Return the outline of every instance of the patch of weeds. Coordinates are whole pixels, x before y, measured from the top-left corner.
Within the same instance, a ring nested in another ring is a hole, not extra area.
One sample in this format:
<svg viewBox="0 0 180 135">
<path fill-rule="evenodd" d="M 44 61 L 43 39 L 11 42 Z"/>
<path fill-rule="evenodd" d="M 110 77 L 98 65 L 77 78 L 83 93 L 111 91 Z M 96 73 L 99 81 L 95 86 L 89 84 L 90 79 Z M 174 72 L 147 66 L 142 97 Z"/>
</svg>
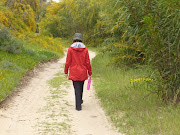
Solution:
<svg viewBox="0 0 180 135">
<path fill-rule="evenodd" d="M 52 95 L 52 97 L 51 95 L 52 99 L 57 99 L 62 97 L 58 95 Z"/>
<path fill-rule="evenodd" d="M 50 91 L 50 95 L 47 97 L 46 98 L 47 104 L 42 110 L 48 113 L 45 115 L 46 122 L 41 122 L 40 125 L 43 128 L 41 128 L 39 133 L 44 134 L 54 134 L 59 135 L 57 134 L 64 135 L 72 134 L 72 133 L 70 124 L 67 124 L 71 121 L 68 116 L 68 110 L 63 106 L 69 106 L 69 104 L 66 100 L 62 99 L 65 97 L 63 96 L 67 94 L 67 91 L 62 88 L 61 88 L 67 81 L 67 79 L 60 73 L 58 73 L 54 78 L 48 81 L 51 87 Z"/>
<path fill-rule="evenodd" d="M 35 56 L 36 55 L 35 51 L 34 51 L 30 49 L 24 48 L 23 51 L 27 54 L 31 56 Z"/>
<path fill-rule="evenodd" d="M 65 104 L 68 106 L 73 106 L 69 104 L 69 102 L 65 101 Z"/>
<path fill-rule="evenodd" d="M 63 127 L 64 130 L 68 130 L 72 127 L 71 126 L 64 122 L 62 122 L 58 124 L 59 126 Z"/>
<path fill-rule="evenodd" d="M 66 78 L 63 76 L 59 75 L 59 76 L 52 78 L 54 79 L 49 80 L 49 84 L 50 84 L 52 88 L 59 88 L 61 84 L 65 81 L 66 81 Z"/>
<path fill-rule="evenodd" d="M 6 61 L 1 62 L 0 69 L 12 70 L 20 72 L 25 72 L 25 70 L 19 67 L 15 64 L 9 61 L 5 60 Z"/>
</svg>

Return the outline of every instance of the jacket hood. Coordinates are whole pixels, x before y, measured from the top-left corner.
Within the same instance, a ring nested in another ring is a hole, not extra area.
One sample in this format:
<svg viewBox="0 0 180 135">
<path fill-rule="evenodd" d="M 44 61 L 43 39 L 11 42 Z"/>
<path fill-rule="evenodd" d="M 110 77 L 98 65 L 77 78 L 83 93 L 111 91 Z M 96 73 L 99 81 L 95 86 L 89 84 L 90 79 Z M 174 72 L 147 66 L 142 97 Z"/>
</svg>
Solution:
<svg viewBox="0 0 180 135">
<path fill-rule="evenodd" d="M 71 47 L 73 50 L 79 51 L 83 51 L 86 47 L 83 43 L 79 42 L 76 42 L 72 44 Z"/>
</svg>

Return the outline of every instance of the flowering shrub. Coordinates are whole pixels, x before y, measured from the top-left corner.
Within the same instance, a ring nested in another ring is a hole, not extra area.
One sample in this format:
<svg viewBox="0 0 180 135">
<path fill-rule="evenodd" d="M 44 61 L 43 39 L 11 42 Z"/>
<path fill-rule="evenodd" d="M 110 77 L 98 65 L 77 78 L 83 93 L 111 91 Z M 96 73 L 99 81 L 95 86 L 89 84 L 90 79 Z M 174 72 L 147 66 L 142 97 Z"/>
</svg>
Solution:
<svg viewBox="0 0 180 135">
<path fill-rule="evenodd" d="M 44 48 L 46 50 L 58 53 L 59 54 L 63 54 L 64 52 L 64 50 L 62 49 L 64 49 L 62 45 L 61 40 L 60 38 L 55 38 L 51 36 L 39 35 L 35 34 L 30 32 L 24 33 L 15 32 L 14 34 L 19 38 L 25 41 L 28 41 L 28 43 L 32 44 L 38 47 L 38 46 Z"/>
</svg>

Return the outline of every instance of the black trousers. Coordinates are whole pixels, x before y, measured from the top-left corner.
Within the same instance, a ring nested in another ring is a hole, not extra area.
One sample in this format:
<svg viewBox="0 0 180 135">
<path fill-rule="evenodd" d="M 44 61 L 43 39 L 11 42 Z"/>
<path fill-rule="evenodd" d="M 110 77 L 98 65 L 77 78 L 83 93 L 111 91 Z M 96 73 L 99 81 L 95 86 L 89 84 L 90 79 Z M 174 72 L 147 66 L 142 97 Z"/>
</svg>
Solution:
<svg viewBox="0 0 180 135">
<path fill-rule="evenodd" d="M 83 101 L 82 102 L 83 92 L 84 81 L 73 81 L 73 84 L 75 92 L 75 97 L 76 105 L 76 109 L 80 110 L 81 109 L 81 105 Z"/>
</svg>

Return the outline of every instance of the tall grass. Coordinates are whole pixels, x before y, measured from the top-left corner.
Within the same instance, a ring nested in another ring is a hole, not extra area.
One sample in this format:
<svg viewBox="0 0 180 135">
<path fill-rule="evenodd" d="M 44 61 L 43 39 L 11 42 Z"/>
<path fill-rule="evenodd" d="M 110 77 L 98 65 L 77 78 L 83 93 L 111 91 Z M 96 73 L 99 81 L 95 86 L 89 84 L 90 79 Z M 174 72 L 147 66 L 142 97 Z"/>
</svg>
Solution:
<svg viewBox="0 0 180 135">
<path fill-rule="evenodd" d="M 156 80 L 148 81 L 149 79 L 153 79 L 153 76 L 151 76 L 152 70 L 148 67 L 141 68 L 135 69 L 119 69 L 115 68 L 110 64 L 111 58 L 108 54 L 100 54 L 95 57 L 92 62 L 93 74 L 94 83 L 97 95 L 101 99 L 102 105 L 105 109 L 106 113 L 111 119 L 114 124 L 119 130 L 120 132 L 124 132 L 128 135 L 150 135 L 154 134 L 159 135 L 179 135 L 180 127 L 180 107 L 172 107 L 171 105 L 167 106 L 157 97 L 157 94 L 153 94 L 157 89 L 154 85 Z M 144 78 L 144 82 L 143 79 L 137 78 Z M 131 79 L 136 79 L 134 81 Z"/>
</svg>

